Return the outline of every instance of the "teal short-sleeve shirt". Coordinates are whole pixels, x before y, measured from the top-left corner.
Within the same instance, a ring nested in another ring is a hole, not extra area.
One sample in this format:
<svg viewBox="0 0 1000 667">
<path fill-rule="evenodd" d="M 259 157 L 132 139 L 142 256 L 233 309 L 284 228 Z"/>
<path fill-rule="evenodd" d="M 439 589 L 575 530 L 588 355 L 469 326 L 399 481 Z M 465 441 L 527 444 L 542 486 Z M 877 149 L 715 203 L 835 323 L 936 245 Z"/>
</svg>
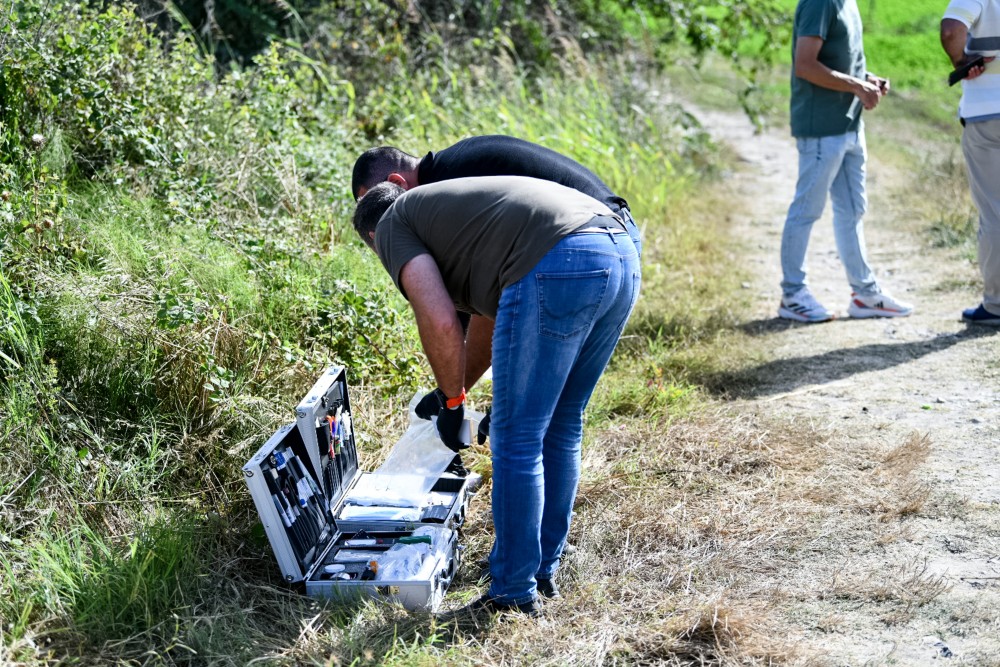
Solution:
<svg viewBox="0 0 1000 667">
<path fill-rule="evenodd" d="M 829 68 L 861 79 L 865 78 L 866 66 L 863 45 L 861 16 L 855 0 L 800 0 L 795 11 L 792 46 L 793 56 L 790 112 L 792 135 L 796 137 L 816 137 L 842 134 L 858 129 L 861 115 L 860 109 L 853 119 L 846 117 L 855 97 L 852 93 L 836 91 L 821 87 L 795 76 L 794 49 L 799 36 L 816 36 L 824 41 L 817 59 Z"/>
</svg>

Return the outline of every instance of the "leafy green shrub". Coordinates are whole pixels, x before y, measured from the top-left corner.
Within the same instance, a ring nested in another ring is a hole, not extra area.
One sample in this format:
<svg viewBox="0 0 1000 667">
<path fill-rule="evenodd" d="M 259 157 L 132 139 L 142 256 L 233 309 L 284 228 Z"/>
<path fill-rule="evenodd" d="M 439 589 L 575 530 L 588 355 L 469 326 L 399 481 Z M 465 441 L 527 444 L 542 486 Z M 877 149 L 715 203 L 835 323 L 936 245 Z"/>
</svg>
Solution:
<svg viewBox="0 0 1000 667">
<path fill-rule="evenodd" d="M 331 351 L 335 359 L 349 368 L 352 376 L 358 382 L 377 381 L 387 394 L 394 395 L 402 389 L 414 389 L 422 375 L 420 359 L 411 345 L 401 344 L 409 334 L 412 324 L 398 313 L 385 293 L 380 291 L 360 292 L 357 287 L 344 280 L 334 282 L 334 289 L 321 295 L 314 312 L 302 322 L 311 338 Z"/>
<path fill-rule="evenodd" d="M 16 1 L 11 13 L 0 18 L 0 26 L 7 35 L 0 53 L 0 77 L 7 95 L 2 112 L 2 160 L 14 163 L 27 149 L 31 134 L 45 135 L 57 128 L 66 134 L 76 157 L 75 166 L 90 175 L 117 158 L 136 161 L 157 152 L 157 126 L 143 122 L 141 112 L 147 105 L 146 95 L 162 72 L 160 43 L 150 35 L 143 22 L 130 12 L 113 7 L 100 14 L 83 3 Z"/>
<path fill-rule="evenodd" d="M 676 61 L 683 47 L 692 48 L 695 62 L 710 51 L 719 51 L 748 78 L 748 91 L 753 91 L 760 63 L 769 63 L 780 45 L 787 43 L 788 14 L 777 0 L 727 0 L 711 3 L 676 0 L 642 0 L 625 4 L 609 0 L 545 0 L 541 2 L 520 3 L 489 0 L 424 0 L 408 3 L 404 12 L 396 3 L 380 0 L 357 2 L 309 2 L 300 7 L 304 23 L 289 23 L 288 30 L 312 58 L 335 66 L 353 80 L 360 98 L 390 81 L 398 80 L 415 71 L 437 69 L 447 74 L 469 63 L 488 64 L 505 60 L 533 73 L 552 74 L 624 53 L 636 67 L 657 66 Z M 378 136 L 376 119 L 376 124 L 365 130 L 372 141 Z"/>
</svg>

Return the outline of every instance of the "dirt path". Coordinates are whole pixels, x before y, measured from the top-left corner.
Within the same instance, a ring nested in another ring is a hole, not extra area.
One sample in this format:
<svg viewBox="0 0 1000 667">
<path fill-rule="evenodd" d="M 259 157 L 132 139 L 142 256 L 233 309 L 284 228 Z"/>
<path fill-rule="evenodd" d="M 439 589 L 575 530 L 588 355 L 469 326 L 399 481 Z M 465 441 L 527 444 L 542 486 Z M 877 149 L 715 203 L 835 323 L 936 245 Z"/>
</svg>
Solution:
<svg viewBox="0 0 1000 667">
<path fill-rule="evenodd" d="M 1000 348 L 1000 333 L 965 327 L 958 318 L 961 310 L 979 301 L 973 290 L 952 287 L 969 279 L 972 269 L 943 251 L 929 250 L 917 227 L 893 219 L 890 169 L 874 160 L 869 165 L 870 210 L 866 220 L 869 258 L 884 288 L 916 304 L 915 315 L 899 320 L 851 320 L 845 315 L 850 291 L 836 252 L 828 213 L 814 228 L 809 253 L 810 284 L 819 300 L 838 312 L 841 319 L 821 325 L 799 325 L 776 320 L 780 273 L 778 261 L 781 227 L 794 187 L 798 159 L 794 144 L 783 127 L 758 136 L 741 115 L 706 112 L 706 127 L 736 151 L 743 164 L 730 178 L 729 185 L 746 203 L 736 232 L 747 240 L 753 273 L 754 319 L 743 328 L 769 348 L 768 360 L 754 371 L 755 385 L 736 401 L 736 407 L 781 423 L 806 422 L 831 435 L 826 447 L 889 452 L 903 445 L 924 462 L 915 471 L 922 484 L 916 511 L 900 513 L 898 534 L 843 545 L 832 535 L 830 550 L 818 556 L 813 576 L 792 578 L 813 582 L 781 604 L 781 613 L 794 631 L 789 640 L 812 656 L 828 656 L 827 665 L 929 664 L 936 659 L 948 664 L 1000 665 L 1000 387 L 995 359 Z M 877 595 L 843 595 L 833 579 L 856 576 L 864 575 L 867 588 L 912 595 L 905 615 L 887 618 Z M 929 453 L 921 450 L 921 435 L 930 443 Z"/>
</svg>

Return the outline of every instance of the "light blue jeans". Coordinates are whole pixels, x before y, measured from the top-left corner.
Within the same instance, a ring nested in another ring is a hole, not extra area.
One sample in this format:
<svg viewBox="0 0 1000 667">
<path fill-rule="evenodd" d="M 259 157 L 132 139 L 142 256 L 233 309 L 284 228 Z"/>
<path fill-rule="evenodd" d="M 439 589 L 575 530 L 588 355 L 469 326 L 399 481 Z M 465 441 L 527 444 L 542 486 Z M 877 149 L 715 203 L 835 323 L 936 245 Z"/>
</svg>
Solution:
<svg viewBox="0 0 1000 667">
<path fill-rule="evenodd" d="M 492 503 L 495 539 L 490 558 L 491 584 L 488 595 L 504 603 L 519 604 L 536 598 L 536 577 L 551 578 L 557 568 L 567 536 L 580 473 L 583 412 L 629 318 L 639 293 L 641 277 L 637 252 L 628 234 L 582 233 L 564 237 L 525 277 L 502 291 L 494 329 L 492 355 L 494 393 L 490 433 L 493 467 Z"/>
<path fill-rule="evenodd" d="M 785 296 L 790 296 L 806 285 L 806 252 L 812 226 L 823 213 L 829 192 L 833 207 L 833 222 L 836 245 L 852 291 L 867 297 L 880 291 L 867 260 L 863 229 L 863 217 L 867 207 L 865 187 L 867 153 L 863 125 L 857 131 L 835 136 L 798 138 L 799 170 L 796 191 L 785 222 L 781 243 L 782 291 Z"/>
</svg>

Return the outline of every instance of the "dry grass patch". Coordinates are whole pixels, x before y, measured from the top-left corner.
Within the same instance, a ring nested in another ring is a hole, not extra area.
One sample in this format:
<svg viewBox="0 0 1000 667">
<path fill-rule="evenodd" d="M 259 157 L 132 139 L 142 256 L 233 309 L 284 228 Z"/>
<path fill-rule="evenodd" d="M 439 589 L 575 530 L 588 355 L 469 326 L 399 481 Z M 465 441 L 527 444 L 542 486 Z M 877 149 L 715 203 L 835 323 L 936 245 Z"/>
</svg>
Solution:
<svg viewBox="0 0 1000 667">
<path fill-rule="evenodd" d="M 873 510 L 881 514 L 882 520 L 886 521 L 918 513 L 924 506 L 931 493 L 930 485 L 916 476 L 914 471 L 930 457 L 931 445 L 929 437 L 915 432 L 909 435 L 903 443 L 888 453 L 875 471 L 875 477 L 886 492 L 876 500 Z"/>
<path fill-rule="evenodd" d="M 717 627 L 729 627 L 724 641 L 699 642 L 699 657 L 706 664 L 729 664 L 744 661 L 797 661 L 793 643 L 776 640 L 781 622 L 774 612 L 781 600 L 847 599 L 847 591 L 894 602 L 888 616 L 925 603 L 943 591 L 941 581 L 911 568 L 874 567 L 848 585 L 842 573 L 829 567 L 862 554 L 875 554 L 906 535 L 904 520 L 920 504 L 911 491 L 924 488 L 914 473 L 930 452 L 929 439 L 915 434 L 888 453 L 876 442 L 845 442 L 838 432 L 813 424 L 796 424 L 759 417 L 719 413 L 658 428 L 610 429 L 595 435 L 587 449 L 586 468 L 572 540 L 581 549 L 568 560 L 563 572 L 564 589 L 600 595 L 627 627 L 641 628 L 642 641 L 630 640 L 629 647 L 663 647 L 669 636 L 676 664 L 702 664 L 690 656 L 682 659 L 684 634 L 667 630 L 687 626 L 692 608 L 706 609 L 725 598 L 725 619 L 754 619 Z"/>
<path fill-rule="evenodd" d="M 943 577 L 929 572 L 926 561 L 910 560 L 899 564 L 887 563 L 864 564 L 852 563 L 835 574 L 832 584 L 819 596 L 820 600 L 829 599 L 850 603 L 870 603 L 880 622 L 889 626 L 898 625 L 911 621 L 916 609 L 930 602 L 951 588 Z"/>
</svg>

